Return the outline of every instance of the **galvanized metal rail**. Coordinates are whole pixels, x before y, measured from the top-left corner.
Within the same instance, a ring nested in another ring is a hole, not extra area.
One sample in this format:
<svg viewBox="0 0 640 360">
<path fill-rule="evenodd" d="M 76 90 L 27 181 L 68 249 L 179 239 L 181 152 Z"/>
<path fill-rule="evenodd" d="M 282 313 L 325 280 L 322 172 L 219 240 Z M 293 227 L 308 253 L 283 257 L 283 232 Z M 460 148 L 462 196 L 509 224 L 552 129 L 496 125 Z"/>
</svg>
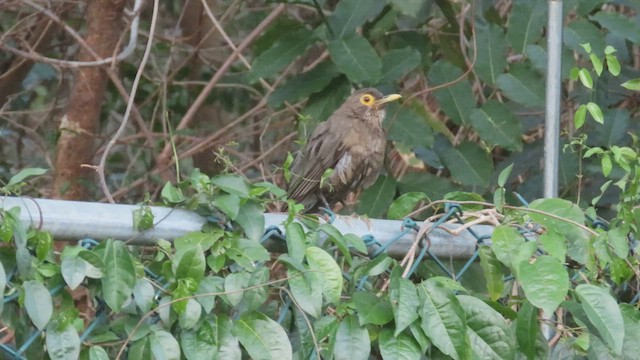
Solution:
<svg viewBox="0 0 640 360">
<path fill-rule="evenodd" d="M 138 231 L 133 228 L 133 212 L 140 206 L 28 198 L 24 197 L 0 197 L 0 208 L 6 210 L 16 207 L 20 208 L 20 220 L 24 226 L 37 228 L 51 233 L 55 240 L 75 241 L 85 238 L 102 240 L 110 238 L 127 241 L 133 244 L 151 245 L 160 239 L 171 241 L 191 231 L 199 231 L 207 220 L 196 213 L 185 210 L 154 206 L 150 207 L 156 223 L 153 228 L 145 231 Z M 341 216 L 337 216 L 333 224 L 343 234 L 352 233 L 361 237 L 373 237 L 382 247 L 393 241 L 386 250 L 391 257 L 400 258 L 404 256 L 415 240 L 416 232 L 410 232 L 399 237 L 403 230 L 403 222 L 396 220 L 368 219 Z M 456 236 L 440 227 L 429 232 L 430 252 L 434 255 L 443 259 L 470 259 L 476 251 L 477 239 L 470 231 L 464 229 Z M 283 223 L 288 215 L 281 213 L 266 213 L 265 218 L 265 229 L 275 225 L 284 233 Z M 470 228 L 479 237 L 489 237 L 494 227 L 486 225 L 477 225 Z M 460 224 L 445 224 L 441 226 L 454 231 L 461 228 Z M 265 244 L 269 250 L 278 249 L 278 244 L 272 241 Z M 379 246 L 371 246 L 370 251 L 375 251 Z"/>
</svg>

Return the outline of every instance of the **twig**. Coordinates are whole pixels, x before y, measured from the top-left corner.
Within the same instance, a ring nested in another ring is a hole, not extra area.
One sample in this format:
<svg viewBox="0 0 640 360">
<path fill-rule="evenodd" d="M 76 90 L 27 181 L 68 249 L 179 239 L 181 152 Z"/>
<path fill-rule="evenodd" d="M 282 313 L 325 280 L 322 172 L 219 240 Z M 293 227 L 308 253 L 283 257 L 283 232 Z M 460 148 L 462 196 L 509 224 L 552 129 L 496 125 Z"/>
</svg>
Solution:
<svg viewBox="0 0 640 360">
<path fill-rule="evenodd" d="M 107 145 L 103 153 L 97 168 L 99 182 L 102 189 L 109 202 L 114 203 L 115 202 L 108 188 L 104 174 L 105 170 L 106 160 L 110 151 L 115 144 L 116 143 L 126 127 L 132 110 L 139 82 L 150 53 L 157 21 L 157 17 L 159 4 L 159 0 L 154 0 L 154 4 L 148 39 L 147 42 L 144 54 L 133 82 L 126 110 L 119 128 Z"/>
<path fill-rule="evenodd" d="M 183 117 L 176 128 L 176 132 L 185 129 L 191 123 L 196 113 L 203 104 L 210 93 L 219 81 L 228 70 L 239 55 L 243 51 L 257 38 L 259 34 L 281 14 L 285 9 L 285 4 L 278 4 L 272 11 L 238 46 L 237 48 L 225 61 L 200 93 Z M 158 164 L 163 165 L 170 161 L 171 148 L 171 144 L 166 144 L 158 157 Z"/>
<path fill-rule="evenodd" d="M 0 47 L 5 49 L 20 56 L 28 58 L 36 57 L 39 61 L 54 64 L 59 66 L 72 68 L 98 66 L 104 65 L 120 61 L 130 56 L 134 52 L 137 41 L 139 24 L 139 15 L 142 3 L 142 0 L 135 0 L 133 11 L 134 17 L 131 23 L 131 27 L 129 41 L 126 47 L 115 57 L 101 58 L 95 57 L 100 60 L 90 61 L 78 61 L 62 60 L 46 57 L 38 54 L 26 52 L 10 46 L 0 41 Z M 78 34 L 49 10 L 29 0 L 20 0 L 23 2 L 48 16 L 49 17 L 56 20 L 64 29 L 74 37 L 73 33 Z"/>
</svg>

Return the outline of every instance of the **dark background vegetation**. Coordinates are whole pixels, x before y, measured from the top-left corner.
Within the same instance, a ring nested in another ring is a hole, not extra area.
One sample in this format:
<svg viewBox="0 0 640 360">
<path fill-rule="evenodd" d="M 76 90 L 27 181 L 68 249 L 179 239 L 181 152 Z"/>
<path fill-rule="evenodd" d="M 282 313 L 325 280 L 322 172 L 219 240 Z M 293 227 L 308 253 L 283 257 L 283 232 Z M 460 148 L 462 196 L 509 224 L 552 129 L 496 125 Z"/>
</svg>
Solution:
<svg viewBox="0 0 640 360">
<path fill-rule="evenodd" d="M 252 181 L 268 181 L 282 184 L 280 167 L 287 151 L 294 151 L 316 123 L 325 120 L 352 89 L 367 86 L 403 94 L 404 103 L 390 107 L 386 123 L 389 141 L 385 174 L 363 196 L 358 212 L 381 217 L 395 196 L 410 191 L 424 191 L 434 200 L 453 190 L 463 189 L 490 195 L 498 172 L 513 162 L 515 166 L 508 189 L 518 191 L 526 200 L 541 197 L 541 175 L 547 4 L 543 1 L 512 0 L 492 1 L 397 0 L 381 1 L 162 1 L 155 24 L 155 34 L 124 132 L 113 138 L 123 118 L 134 79 L 147 43 L 152 18 L 150 2 L 143 3 L 137 48 L 128 58 L 99 67 L 75 67 L 66 61 L 89 61 L 115 54 L 128 42 L 132 3 L 105 0 L 87 2 L 57 1 L 3 1 L 0 5 L 0 127 L 0 175 L 4 180 L 23 167 L 36 166 L 52 169 L 29 193 L 34 196 L 95 200 L 105 199 L 96 175 L 103 171 L 110 191 L 117 202 L 138 202 L 148 192 L 154 200 L 166 180 L 176 180 L 176 170 L 187 175 L 194 166 L 211 175 L 226 170 L 243 174 Z M 565 4 L 562 117 L 563 141 L 582 132 L 588 133 L 590 145 L 626 144 L 637 127 L 638 96 L 618 86 L 621 82 L 638 76 L 640 28 L 635 1 L 568 0 Z M 586 201 L 597 195 L 602 182 L 597 161 L 580 161 L 577 154 L 566 150 L 561 156 L 559 180 L 562 198 Z M 614 45 L 623 71 L 618 79 L 605 72 L 591 93 L 568 78 L 570 67 L 589 64 L 581 43 L 590 43 L 596 55 L 602 56 L 605 45 Z M 593 100 L 603 108 L 606 120 L 603 127 L 590 120 L 577 134 L 571 122 L 578 104 Z M 98 165 L 109 140 L 117 141 L 107 155 L 104 168 L 81 167 Z M 618 199 L 613 187 L 599 202 L 606 207 Z"/>
</svg>

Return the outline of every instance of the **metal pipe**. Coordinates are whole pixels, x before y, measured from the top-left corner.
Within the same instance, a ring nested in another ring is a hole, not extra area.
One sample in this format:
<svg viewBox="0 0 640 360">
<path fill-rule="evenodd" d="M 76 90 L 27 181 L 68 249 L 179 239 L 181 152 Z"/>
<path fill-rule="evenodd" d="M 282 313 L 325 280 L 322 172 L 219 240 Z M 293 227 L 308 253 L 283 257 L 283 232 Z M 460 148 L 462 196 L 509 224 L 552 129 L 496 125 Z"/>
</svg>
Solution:
<svg viewBox="0 0 640 360">
<path fill-rule="evenodd" d="M 548 5 L 549 14 L 548 17 L 548 27 L 547 31 L 548 41 L 547 49 L 548 53 L 546 87 L 545 137 L 544 152 L 544 198 L 556 198 L 558 194 L 559 142 L 561 87 L 561 57 L 563 22 L 563 4 L 562 0 L 549 0 Z M 546 339 L 551 339 L 555 334 L 555 330 L 544 321 L 541 326 L 541 330 Z M 547 320 L 553 321 L 553 314 L 542 313 L 542 317 Z"/>
<path fill-rule="evenodd" d="M 563 4 L 562 0 L 550 0 L 548 3 L 549 11 L 547 35 L 548 37 L 548 54 L 547 69 L 546 92 L 545 132 L 544 155 L 544 198 L 550 198 L 557 197 L 558 191 L 559 136 L 560 122 L 561 78 L 561 58 L 563 15 Z"/>
<path fill-rule="evenodd" d="M 133 244 L 152 245 L 159 239 L 170 241 L 191 231 L 200 231 L 206 219 L 195 213 L 186 210 L 152 206 L 150 208 L 156 223 L 152 229 L 141 231 L 133 229 L 132 213 L 141 206 L 72 201 L 37 199 L 21 197 L 0 197 L 0 208 L 6 211 L 15 207 L 20 207 L 20 220 L 24 226 L 37 228 L 49 232 L 55 240 L 76 241 L 85 238 L 91 238 L 96 240 L 113 239 L 128 241 Z M 449 232 L 460 228 L 460 224 L 445 224 L 448 231 L 438 228 L 429 233 L 430 249 L 433 254 L 443 259 L 470 259 L 476 250 L 476 238 L 468 231 L 464 230 L 458 235 L 453 235 Z M 402 231 L 403 222 L 394 220 L 366 219 L 344 216 L 337 216 L 333 224 L 343 234 L 352 233 L 360 237 L 372 236 L 383 246 L 397 237 Z M 387 250 L 387 254 L 398 259 L 404 256 L 415 240 L 415 232 L 411 232 L 397 239 Z M 288 216 L 282 213 L 266 213 L 265 218 L 265 227 L 277 226 L 284 232 L 282 224 Z M 471 228 L 479 236 L 488 238 L 494 228 L 487 225 L 476 225 Z M 270 241 L 265 244 L 270 251 L 283 247 L 276 241 Z M 369 251 L 374 252 L 378 247 L 371 246 Z"/>
</svg>

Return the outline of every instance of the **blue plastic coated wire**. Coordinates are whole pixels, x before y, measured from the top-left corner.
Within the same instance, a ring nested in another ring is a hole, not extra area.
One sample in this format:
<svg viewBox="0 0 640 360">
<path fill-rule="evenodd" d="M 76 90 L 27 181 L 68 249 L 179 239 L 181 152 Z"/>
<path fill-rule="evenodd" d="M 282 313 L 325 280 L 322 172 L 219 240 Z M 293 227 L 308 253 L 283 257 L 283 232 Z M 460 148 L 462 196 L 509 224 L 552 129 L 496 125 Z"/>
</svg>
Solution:
<svg viewBox="0 0 640 360">
<path fill-rule="evenodd" d="M 0 344 L 0 349 L 4 351 L 4 352 L 8 354 L 14 359 L 20 360 L 24 360 L 25 358 L 17 353 L 15 349 L 10 346 L 4 344 Z"/>
<path fill-rule="evenodd" d="M 529 203 L 518 193 L 517 192 L 513 192 L 513 193 L 516 197 L 522 204 L 525 207 L 529 207 Z"/>
<path fill-rule="evenodd" d="M 445 273 L 450 277 L 452 275 L 444 264 L 435 256 L 429 251 L 429 246 L 425 244 L 422 249 L 408 273 L 407 277 L 410 277 L 415 271 L 424 258 L 427 253 Z M 451 207 L 448 202 L 444 209 L 448 209 L 446 214 L 432 224 L 432 228 L 436 228 L 442 224 L 446 221 L 449 220 L 452 215 L 461 210 L 461 208 L 456 204 L 451 204 Z"/>
<path fill-rule="evenodd" d="M 22 355 L 32 344 L 42 333 L 42 330 L 36 330 L 22 345 L 17 351 L 16 354 L 20 356 L 20 358 L 23 358 Z"/>
<path fill-rule="evenodd" d="M 85 238 L 78 241 L 78 244 L 86 249 L 91 249 L 99 244 L 99 242 L 93 239 L 89 238 Z"/>
</svg>

